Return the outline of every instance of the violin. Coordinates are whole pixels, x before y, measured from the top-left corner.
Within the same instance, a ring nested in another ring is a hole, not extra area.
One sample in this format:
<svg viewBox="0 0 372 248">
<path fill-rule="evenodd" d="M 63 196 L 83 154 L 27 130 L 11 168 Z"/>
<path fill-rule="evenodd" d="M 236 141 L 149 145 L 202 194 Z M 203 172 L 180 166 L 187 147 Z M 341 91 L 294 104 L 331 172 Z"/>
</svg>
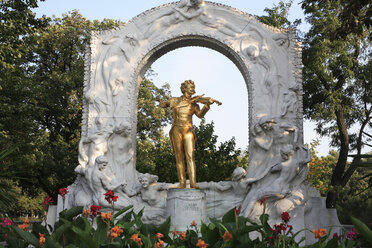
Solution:
<svg viewBox="0 0 372 248">
<path fill-rule="evenodd" d="M 221 102 L 210 97 L 203 97 L 204 95 L 205 94 L 197 96 L 191 98 L 189 101 L 190 103 L 199 102 L 197 103 L 207 104 L 209 105 L 215 103 L 219 105 L 223 104 Z"/>
</svg>

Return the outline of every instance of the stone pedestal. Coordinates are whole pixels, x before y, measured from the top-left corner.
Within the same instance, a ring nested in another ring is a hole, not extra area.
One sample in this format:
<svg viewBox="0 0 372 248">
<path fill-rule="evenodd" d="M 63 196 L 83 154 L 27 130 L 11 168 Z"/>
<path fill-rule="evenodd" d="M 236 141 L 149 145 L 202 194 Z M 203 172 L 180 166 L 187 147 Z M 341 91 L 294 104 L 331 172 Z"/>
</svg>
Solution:
<svg viewBox="0 0 372 248">
<path fill-rule="evenodd" d="M 167 203 L 166 207 L 167 215 L 171 217 L 171 230 L 184 231 L 188 228 L 194 220 L 200 229 L 201 221 L 207 222 L 206 207 L 206 197 L 204 192 L 200 190 L 194 189 L 169 189 L 167 197 Z"/>
</svg>

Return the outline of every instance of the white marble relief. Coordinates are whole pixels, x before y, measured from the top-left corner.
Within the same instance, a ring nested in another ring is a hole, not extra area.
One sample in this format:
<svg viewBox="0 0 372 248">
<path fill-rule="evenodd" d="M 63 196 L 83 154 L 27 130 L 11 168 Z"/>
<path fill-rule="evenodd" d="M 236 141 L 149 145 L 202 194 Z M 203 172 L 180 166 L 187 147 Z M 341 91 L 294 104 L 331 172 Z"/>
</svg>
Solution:
<svg viewBox="0 0 372 248">
<path fill-rule="evenodd" d="M 309 153 L 303 144 L 302 126 L 301 67 L 299 60 L 301 53 L 294 32 L 270 27 L 259 22 L 249 15 L 227 6 L 199 0 L 182 0 L 177 2 L 164 5 L 145 12 L 132 19 L 125 25 L 113 30 L 99 33 L 93 33 L 86 62 L 82 136 L 79 147 L 79 164 L 76 168 L 77 178 L 75 183 L 69 187 L 70 191 L 69 204 L 72 206 L 98 204 L 109 207 L 102 197 L 106 190 L 112 190 L 119 197 L 116 208 L 132 204 L 137 211 L 145 207 L 144 216 L 146 223 L 160 224 L 167 215 L 164 211 L 168 188 L 175 185 L 157 183 L 157 176 L 137 173 L 135 156 L 136 144 L 137 104 L 138 86 L 145 70 L 157 57 L 180 46 L 186 46 L 189 40 L 194 45 L 200 42 L 205 46 L 223 52 L 238 66 L 247 84 L 249 101 L 250 142 L 249 148 L 250 159 L 246 174 L 242 168 L 235 169 L 232 181 L 222 182 L 203 182 L 199 184 L 206 194 L 207 216 L 212 217 L 220 217 L 231 208 L 242 205 L 242 215 L 254 218 L 263 210 L 258 201 L 265 196 L 268 200 L 268 210 L 273 216 L 273 221 L 280 220 L 281 211 L 291 211 L 303 219 L 305 213 L 303 209 L 308 202 L 306 178 Z M 305 224 L 298 223 L 298 228 L 303 228 Z"/>
</svg>

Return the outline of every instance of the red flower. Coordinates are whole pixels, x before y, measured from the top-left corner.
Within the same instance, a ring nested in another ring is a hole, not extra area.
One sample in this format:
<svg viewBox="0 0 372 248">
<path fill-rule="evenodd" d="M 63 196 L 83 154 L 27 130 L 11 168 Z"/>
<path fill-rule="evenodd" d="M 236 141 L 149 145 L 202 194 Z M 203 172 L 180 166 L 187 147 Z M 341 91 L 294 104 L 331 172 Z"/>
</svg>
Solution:
<svg viewBox="0 0 372 248">
<path fill-rule="evenodd" d="M 237 207 L 234 208 L 234 212 L 236 215 L 240 215 L 241 210 L 242 206 L 240 205 L 237 209 Z"/>
<path fill-rule="evenodd" d="M 156 233 L 155 237 L 156 239 L 160 239 L 164 237 L 165 236 L 161 233 Z"/>
<path fill-rule="evenodd" d="M 196 223 L 194 219 L 191 224 L 191 227 L 194 227 L 198 225 Z"/>
<path fill-rule="evenodd" d="M 108 202 L 109 203 L 111 204 L 112 201 L 115 202 L 117 201 L 118 197 L 119 196 L 115 196 L 113 192 L 110 190 L 104 194 L 105 196 L 105 198 Z"/>
<path fill-rule="evenodd" d="M 335 233 L 333 234 L 333 238 L 335 238 L 339 240 L 341 240 L 343 236 L 341 235 L 343 234 L 337 235 L 339 234 Z"/>
<path fill-rule="evenodd" d="M 103 208 L 101 206 L 93 205 L 90 207 L 90 211 L 93 216 L 96 217 L 96 216 L 101 214 L 100 210 Z"/>
<path fill-rule="evenodd" d="M 264 196 L 265 197 L 261 198 L 260 203 L 260 205 L 264 205 L 266 201 L 266 197 Z"/>
<path fill-rule="evenodd" d="M 59 189 L 59 194 L 64 198 L 67 193 L 69 192 L 68 189 L 68 188 L 63 187 Z"/>
<path fill-rule="evenodd" d="M 226 230 L 223 236 L 223 240 L 225 241 L 228 241 L 232 239 L 232 235 L 227 231 Z"/>
<path fill-rule="evenodd" d="M 288 212 L 283 212 L 282 215 L 281 219 L 282 217 L 282 219 L 285 223 L 289 222 L 290 218 L 290 216 Z"/>
<path fill-rule="evenodd" d="M 54 203 L 53 202 L 52 198 L 47 195 L 44 199 L 44 204 L 43 202 L 44 206 L 44 209 L 47 210 L 50 203 Z"/>
</svg>

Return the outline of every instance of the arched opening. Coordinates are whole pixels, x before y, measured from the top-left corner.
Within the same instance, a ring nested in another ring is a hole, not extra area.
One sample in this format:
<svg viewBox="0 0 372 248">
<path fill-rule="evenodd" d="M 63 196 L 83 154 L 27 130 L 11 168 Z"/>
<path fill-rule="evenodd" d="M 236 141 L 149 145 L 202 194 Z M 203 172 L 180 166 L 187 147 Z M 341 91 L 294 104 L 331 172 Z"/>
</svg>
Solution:
<svg viewBox="0 0 372 248">
<path fill-rule="evenodd" d="M 189 56 L 190 60 L 183 57 L 177 57 L 180 60 L 187 59 L 183 63 L 177 65 L 177 67 L 182 67 L 192 63 L 192 59 L 201 60 L 200 56 L 211 57 L 224 61 L 217 65 L 214 63 L 210 65 L 205 63 L 196 69 L 206 76 L 216 73 L 222 73 L 226 70 L 220 64 L 226 64 L 233 69 L 232 78 L 219 74 L 226 77 L 225 81 L 216 83 L 212 82 L 206 77 L 200 80 L 191 75 L 185 75 L 183 70 L 183 77 L 179 77 L 178 79 L 170 78 L 170 82 L 164 81 L 157 84 L 158 87 L 166 83 L 171 83 L 171 96 L 176 97 L 181 96 L 180 85 L 185 79 L 191 79 L 195 81 L 196 87 L 196 95 L 204 94 L 208 96 L 223 102 L 222 106 L 212 105 L 210 110 L 207 114 L 205 119 L 207 124 L 214 122 L 214 134 L 219 137 L 216 146 L 220 148 L 221 143 L 230 141 L 234 137 L 236 143 L 235 150 L 239 149 L 243 152 L 248 150 L 248 139 L 249 131 L 248 118 L 249 114 L 248 107 L 248 74 L 242 61 L 238 59 L 235 53 L 228 48 L 215 41 L 207 41 L 204 36 L 200 43 L 199 37 L 194 36 L 184 40 L 177 40 L 167 46 L 158 46 L 152 54 L 145 56 L 145 59 L 141 62 L 142 69 L 138 70 L 140 73 L 138 79 L 140 83 L 148 68 L 153 65 L 156 66 L 157 62 L 164 60 L 163 64 L 168 64 L 167 59 L 175 53 L 181 53 L 186 50 L 183 54 L 191 54 L 190 50 L 197 50 L 200 55 L 193 58 Z M 192 121 L 197 128 L 199 126 L 200 120 L 195 116 Z M 142 172 L 146 172 L 146 170 L 142 170 L 138 167 L 144 165 L 139 161 L 137 161 L 137 168 Z M 231 174 L 233 169 L 225 174 L 225 178 L 219 180 L 226 180 Z M 195 159 L 198 167 L 210 165 L 201 163 Z M 165 129 L 165 134 L 169 132 L 170 126 Z M 157 175 L 161 175 L 160 171 L 156 171 Z M 160 72 L 155 69 L 155 74 Z M 140 143 L 139 149 L 143 148 Z M 151 172 L 152 168 L 147 167 Z M 245 153 L 241 153 L 242 157 Z M 248 165 L 245 162 L 244 166 Z"/>
<path fill-rule="evenodd" d="M 199 47 L 208 48 L 218 52 L 228 58 L 237 67 L 241 74 L 245 83 L 248 96 L 248 105 L 246 106 L 251 106 L 251 92 L 252 92 L 250 83 L 249 72 L 247 69 L 246 64 L 242 61 L 240 56 L 234 51 L 221 42 L 211 38 L 198 36 L 188 36 L 171 39 L 167 41 L 153 49 L 145 56 L 139 65 L 137 69 L 138 81 L 138 86 L 143 78 L 146 72 L 156 60 L 157 60 L 167 53 L 179 48 L 188 47 Z M 251 124 L 251 114 L 248 107 L 246 108 L 240 109 L 239 114 L 241 117 L 241 113 L 247 113 L 248 119 L 248 123 L 246 127 L 247 132 L 249 136 L 249 127 Z M 206 93 L 201 90 L 196 89 L 197 92 L 196 95 Z M 226 89 L 228 89 L 230 82 L 226 82 Z M 180 92 L 178 91 L 175 96 L 179 96 Z M 239 104 L 240 103 L 236 102 L 237 108 L 239 108 Z M 182 80 L 193 79 L 191 78 L 186 78 Z M 196 81 L 196 87 L 198 87 L 198 83 Z M 182 84 L 181 80 L 178 84 Z M 249 139 L 247 136 L 247 143 Z M 210 97 L 215 97 L 211 95 Z"/>
</svg>

